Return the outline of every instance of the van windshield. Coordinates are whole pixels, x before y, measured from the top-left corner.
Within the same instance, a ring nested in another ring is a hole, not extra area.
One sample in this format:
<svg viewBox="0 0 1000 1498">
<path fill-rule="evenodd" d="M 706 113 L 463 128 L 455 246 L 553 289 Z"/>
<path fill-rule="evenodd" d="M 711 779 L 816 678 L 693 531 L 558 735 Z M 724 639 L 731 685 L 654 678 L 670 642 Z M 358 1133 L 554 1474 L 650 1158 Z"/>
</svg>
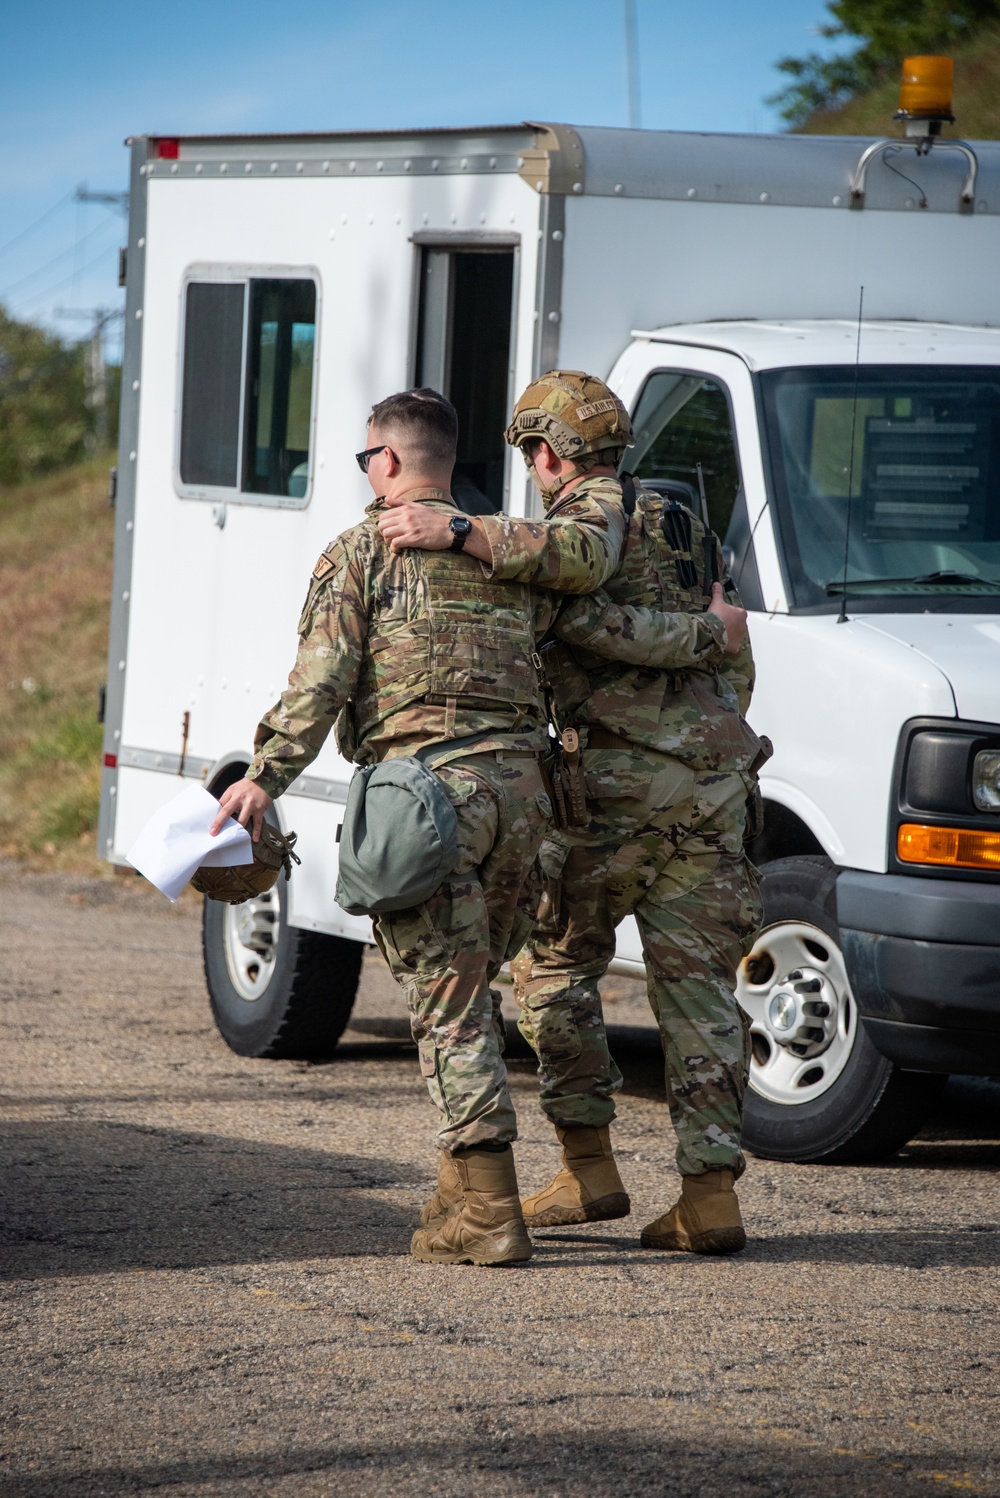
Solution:
<svg viewBox="0 0 1000 1498">
<path fill-rule="evenodd" d="M 823 611 L 839 607 L 844 588 L 853 611 L 1000 610 L 1000 368 L 861 365 L 856 382 L 853 365 L 769 371 L 760 375 L 782 546 L 795 607 Z"/>
</svg>

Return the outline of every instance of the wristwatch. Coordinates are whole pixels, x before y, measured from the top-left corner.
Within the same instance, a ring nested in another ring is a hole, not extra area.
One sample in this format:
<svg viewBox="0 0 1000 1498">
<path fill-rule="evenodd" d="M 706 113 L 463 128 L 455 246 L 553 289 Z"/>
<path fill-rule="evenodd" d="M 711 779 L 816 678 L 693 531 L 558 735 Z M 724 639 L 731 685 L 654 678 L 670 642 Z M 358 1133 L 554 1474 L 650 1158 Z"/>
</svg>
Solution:
<svg viewBox="0 0 1000 1498">
<path fill-rule="evenodd" d="M 456 516 L 450 520 L 449 525 L 454 537 L 450 549 L 454 552 L 461 552 L 472 529 L 472 522 L 467 516 Z"/>
</svg>

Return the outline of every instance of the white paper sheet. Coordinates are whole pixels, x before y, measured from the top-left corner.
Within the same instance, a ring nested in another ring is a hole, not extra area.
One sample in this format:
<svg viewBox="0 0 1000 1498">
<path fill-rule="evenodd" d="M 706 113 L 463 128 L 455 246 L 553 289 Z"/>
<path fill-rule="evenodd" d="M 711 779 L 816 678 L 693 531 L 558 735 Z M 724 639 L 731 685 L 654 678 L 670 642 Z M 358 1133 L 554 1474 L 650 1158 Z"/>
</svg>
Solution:
<svg viewBox="0 0 1000 1498">
<path fill-rule="evenodd" d="M 179 795 L 152 816 L 126 855 L 128 861 L 174 903 L 197 868 L 204 867 L 246 866 L 254 862 L 250 834 L 232 818 L 228 818 L 215 838 L 210 835 L 210 828 L 219 810 L 219 802 L 199 784 L 189 783 Z"/>
</svg>

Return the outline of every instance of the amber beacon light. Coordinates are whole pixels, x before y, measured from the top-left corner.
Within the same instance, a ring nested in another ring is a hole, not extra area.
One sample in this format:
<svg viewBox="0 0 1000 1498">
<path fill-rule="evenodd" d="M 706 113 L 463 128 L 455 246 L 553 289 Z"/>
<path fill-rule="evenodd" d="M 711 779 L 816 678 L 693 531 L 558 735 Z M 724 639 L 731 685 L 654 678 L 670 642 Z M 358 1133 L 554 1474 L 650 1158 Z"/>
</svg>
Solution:
<svg viewBox="0 0 1000 1498">
<path fill-rule="evenodd" d="M 852 177 L 849 202 L 853 209 L 863 209 L 866 200 L 869 170 L 874 163 L 888 160 L 906 148 L 914 150 L 918 158 L 930 155 L 933 147 L 935 158 L 944 152 L 961 154 L 965 159 L 966 174 L 959 190 L 958 208 L 960 213 L 974 213 L 978 162 L 975 152 L 965 141 L 941 138 L 942 124 L 955 121 L 952 106 L 953 59 L 933 55 L 906 58 L 903 62 L 899 107 L 892 118 L 905 124 L 905 139 L 891 138 L 874 141 L 864 149 Z M 927 194 L 921 186 L 919 207 L 929 207 Z"/>
<path fill-rule="evenodd" d="M 952 98 L 954 65 L 952 58 L 937 56 L 918 56 L 905 59 L 902 68 L 899 107 L 894 117 L 905 122 L 907 136 L 939 134 L 943 122 L 953 123 Z"/>
<path fill-rule="evenodd" d="M 986 832 L 936 827 L 918 824 L 904 824 L 899 827 L 897 838 L 897 854 L 899 862 L 960 868 L 1000 870 L 1000 832 Z"/>
</svg>

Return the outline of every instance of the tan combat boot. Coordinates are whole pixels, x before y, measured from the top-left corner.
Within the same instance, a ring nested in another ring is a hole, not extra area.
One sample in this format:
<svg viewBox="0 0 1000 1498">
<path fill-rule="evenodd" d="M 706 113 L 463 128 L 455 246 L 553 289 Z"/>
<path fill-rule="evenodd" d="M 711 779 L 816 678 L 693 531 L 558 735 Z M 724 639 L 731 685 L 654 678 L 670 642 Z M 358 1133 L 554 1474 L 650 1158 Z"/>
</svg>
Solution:
<svg viewBox="0 0 1000 1498">
<path fill-rule="evenodd" d="M 446 1150 L 440 1150 L 439 1155 L 439 1166 L 436 1189 L 429 1201 L 422 1208 L 419 1215 L 419 1223 L 421 1227 L 433 1227 L 444 1221 L 455 1210 L 460 1206 L 462 1199 L 462 1190 L 461 1181 L 455 1166 L 452 1154 Z"/>
<path fill-rule="evenodd" d="M 526 1262 L 532 1255 L 532 1247 L 522 1218 L 512 1149 L 508 1146 L 503 1152 L 472 1148 L 460 1151 L 451 1156 L 462 1193 L 461 1205 L 446 1218 L 416 1231 L 411 1241 L 411 1255 L 423 1262 L 449 1264 L 506 1265 Z"/>
<path fill-rule="evenodd" d="M 620 1218 L 629 1215 L 631 1205 L 613 1158 L 608 1125 L 598 1128 L 583 1126 L 564 1128 L 557 1125 L 556 1130 L 562 1145 L 563 1167 L 546 1188 L 524 1200 L 522 1204 L 525 1222 L 531 1228 L 558 1226 Z"/>
<path fill-rule="evenodd" d="M 738 1252 L 744 1248 L 747 1240 L 734 1187 L 732 1170 L 724 1169 L 683 1178 L 681 1197 L 667 1212 L 643 1228 L 640 1237 L 641 1247 L 648 1248 L 719 1255 Z"/>
</svg>

